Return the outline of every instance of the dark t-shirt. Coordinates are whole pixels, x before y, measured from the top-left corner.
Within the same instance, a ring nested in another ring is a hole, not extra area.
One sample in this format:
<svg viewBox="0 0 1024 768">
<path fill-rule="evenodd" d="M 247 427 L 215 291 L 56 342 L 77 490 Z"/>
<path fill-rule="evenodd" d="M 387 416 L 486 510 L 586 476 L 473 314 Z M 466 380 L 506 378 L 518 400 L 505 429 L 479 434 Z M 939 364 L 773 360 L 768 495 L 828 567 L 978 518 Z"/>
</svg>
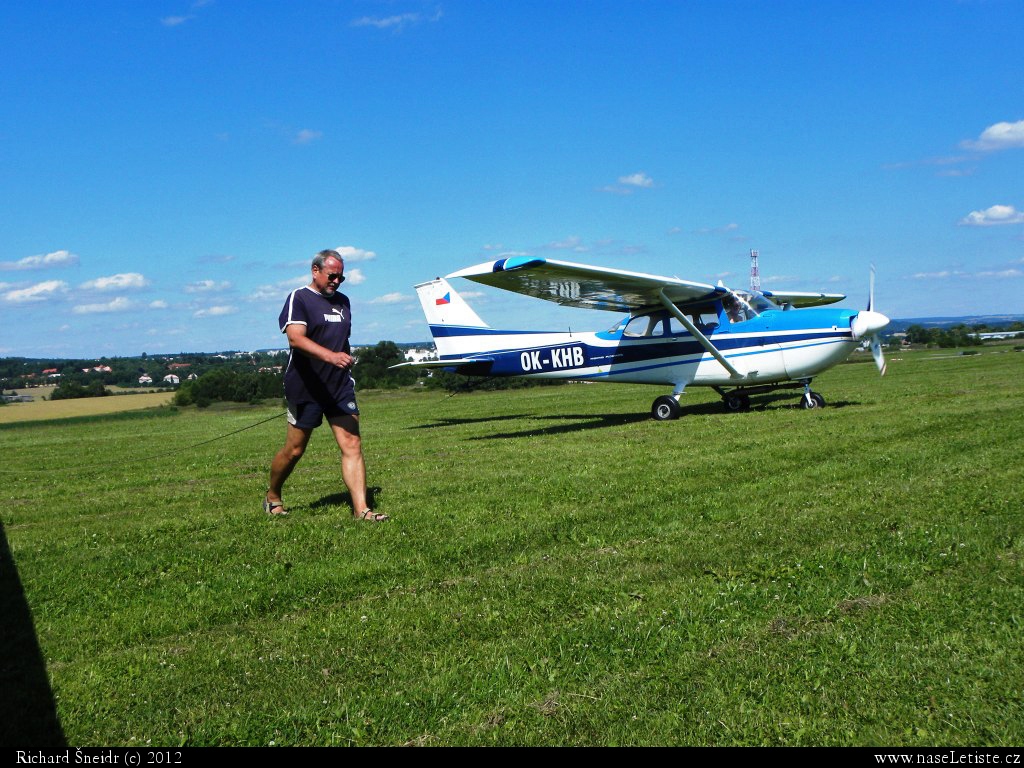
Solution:
<svg viewBox="0 0 1024 768">
<path fill-rule="evenodd" d="M 306 285 L 292 292 L 287 299 L 280 315 L 279 322 L 282 333 L 292 324 L 304 325 L 309 339 L 332 351 L 350 352 L 349 339 L 351 328 L 351 312 L 349 300 L 344 294 L 336 293 L 328 298 Z M 291 403 L 315 402 L 323 406 L 330 406 L 350 400 L 353 390 L 353 382 L 349 371 L 307 356 L 293 348 L 290 353 L 284 379 L 286 397 Z"/>
</svg>

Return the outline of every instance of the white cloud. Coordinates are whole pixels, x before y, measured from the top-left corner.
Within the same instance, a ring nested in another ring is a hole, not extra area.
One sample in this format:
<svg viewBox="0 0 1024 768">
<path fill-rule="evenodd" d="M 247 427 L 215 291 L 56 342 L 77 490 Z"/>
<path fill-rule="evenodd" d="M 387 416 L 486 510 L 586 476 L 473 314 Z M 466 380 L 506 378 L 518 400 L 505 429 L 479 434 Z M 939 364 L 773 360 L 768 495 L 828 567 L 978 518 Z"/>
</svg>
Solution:
<svg viewBox="0 0 1024 768">
<path fill-rule="evenodd" d="M 308 144 L 318 139 L 322 138 L 323 134 L 321 131 L 310 129 L 300 129 L 293 138 L 294 144 Z"/>
<path fill-rule="evenodd" d="M 154 300 L 148 305 L 152 309 L 165 309 L 169 306 L 167 302 L 163 300 Z"/>
<path fill-rule="evenodd" d="M 442 17 L 442 11 L 439 7 L 433 15 L 426 15 L 416 12 L 403 13 L 385 17 L 379 17 L 363 16 L 350 22 L 351 27 L 371 27 L 379 29 L 391 29 L 398 32 L 405 27 L 423 22 L 438 22 Z"/>
<path fill-rule="evenodd" d="M 222 316 L 233 314 L 238 311 L 236 307 L 228 305 L 219 305 L 196 311 L 193 315 L 193 317 L 198 318 Z"/>
<path fill-rule="evenodd" d="M 339 246 L 332 249 L 339 253 L 339 254 L 346 263 L 351 262 L 358 262 L 374 260 L 378 256 L 375 252 L 357 248 L 350 246 Z"/>
<path fill-rule="evenodd" d="M 283 302 L 286 295 L 295 289 L 309 284 L 310 280 L 309 275 L 304 275 L 285 280 L 279 281 L 274 284 L 266 284 L 258 287 L 249 293 L 247 298 L 252 301 L 279 300 Z"/>
<path fill-rule="evenodd" d="M 1024 148 L 1024 119 L 1014 123 L 1002 122 L 991 125 L 983 131 L 977 140 L 968 140 L 961 143 L 962 147 L 982 151 L 996 151 L 1011 148 Z"/>
<path fill-rule="evenodd" d="M 973 211 L 958 223 L 962 226 L 991 226 L 1024 223 L 1024 212 L 1019 212 L 1011 205 L 994 205 L 982 211 Z"/>
<path fill-rule="evenodd" d="M 1024 271 L 1018 269 L 1012 268 L 998 271 L 985 271 L 979 272 L 974 276 L 984 278 L 999 278 L 997 279 L 1018 278 L 1024 276 Z"/>
<path fill-rule="evenodd" d="M 201 263 L 208 264 L 222 264 L 231 262 L 236 260 L 237 256 L 226 254 L 208 254 L 201 257 L 197 260 Z"/>
<path fill-rule="evenodd" d="M 583 252 L 589 250 L 582 242 L 580 237 L 574 235 L 566 238 L 560 241 L 555 241 L 548 243 L 546 247 L 550 249 L 561 250 L 572 250 L 576 252 Z"/>
<path fill-rule="evenodd" d="M 613 194 L 626 195 L 631 195 L 637 189 L 651 188 L 655 186 L 653 179 L 643 172 L 638 172 L 629 175 L 621 176 L 617 179 L 617 184 L 606 185 L 600 188 L 600 191 Z"/>
<path fill-rule="evenodd" d="M 723 226 L 715 227 L 703 227 L 695 230 L 694 234 L 727 234 L 735 232 L 739 230 L 739 225 L 736 223 L 730 223 Z"/>
<path fill-rule="evenodd" d="M 169 27 L 173 27 L 178 26 L 196 17 L 192 15 L 175 15 L 173 16 L 167 16 L 160 19 L 160 23 L 164 26 Z"/>
<path fill-rule="evenodd" d="M 222 291 L 231 288 L 231 283 L 227 281 L 218 282 L 208 279 L 194 282 L 189 284 L 184 287 L 185 293 L 202 293 Z"/>
<path fill-rule="evenodd" d="M 399 292 L 393 292 L 376 298 L 370 301 L 371 304 L 385 304 L 387 305 L 405 302 L 410 300 L 410 297 L 406 296 Z"/>
<path fill-rule="evenodd" d="M 360 269 L 355 268 L 345 271 L 345 285 L 357 285 L 362 284 L 366 280 L 365 276 Z"/>
<path fill-rule="evenodd" d="M 100 291 L 119 290 L 131 288 L 141 288 L 146 286 L 150 283 L 141 273 L 121 273 L 106 277 L 101 277 L 84 283 L 79 287 L 83 290 L 93 290 Z"/>
<path fill-rule="evenodd" d="M 66 250 L 60 250 L 42 255 L 33 255 L 14 262 L 0 262 L 0 270 L 31 270 L 62 266 L 73 266 L 78 264 L 79 259 L 77 255 Z"/>
<path fill-rule="evenodd" d="M 654 186 L 653 178 L 652 179 L 644 173 L 639 172 L 627 176 L 619 177 L 618 183 L 628 186 L 632 186 L 644 188 L 649 188 Z"/>
<path fill-rule="evenodd" d="M 134 305 L 131 301 L 124 297 L 117 297 L 109 302 L 80 305 L 72 308 L 72 312 L 76 314 L 87 314 L 106 313 L 124 311 L 132 309 Z"/>
<path fill-rule="evenodd" d="M 944 270 L 933 272 L 921 272 L 910 275 L 911 280 L 948 280 L 955 279 L 959 281 L 967 279 L 982 279 L 986 280 L 997 279 L 1015 279 L 1024 277 L 1024 270 L 1013 267 L 1004 269 L 990 270 L 982 270 L 975 272 L 967 272 L 960 270 Z"/>
<path fill-rule="evenodd" d="M 30 303 L 46 300 L 67 291 L 68 286 L 64 281 L 53 280 L 42 282 L 26 288 L 8 291 L 3 297 L 8 303 Z"/>
</svg>

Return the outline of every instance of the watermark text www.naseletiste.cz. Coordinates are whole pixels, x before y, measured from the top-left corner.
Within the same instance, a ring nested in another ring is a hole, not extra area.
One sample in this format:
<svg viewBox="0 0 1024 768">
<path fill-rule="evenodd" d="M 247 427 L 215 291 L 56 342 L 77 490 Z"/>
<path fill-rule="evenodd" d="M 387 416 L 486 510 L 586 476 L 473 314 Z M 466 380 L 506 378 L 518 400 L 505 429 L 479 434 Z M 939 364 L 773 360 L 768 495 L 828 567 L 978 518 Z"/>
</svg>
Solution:
<svg viewBox="0 0 1024 768">
<path fill-rule="evenodd" d="M 897 753 L 875 753 L 874 757 L 877 764 L 908 765 L 1021 765 L 1021 753 L 1016 753 L 955 750 L 933 751 L 918 753 L 903 752 Z"/>
</svg>

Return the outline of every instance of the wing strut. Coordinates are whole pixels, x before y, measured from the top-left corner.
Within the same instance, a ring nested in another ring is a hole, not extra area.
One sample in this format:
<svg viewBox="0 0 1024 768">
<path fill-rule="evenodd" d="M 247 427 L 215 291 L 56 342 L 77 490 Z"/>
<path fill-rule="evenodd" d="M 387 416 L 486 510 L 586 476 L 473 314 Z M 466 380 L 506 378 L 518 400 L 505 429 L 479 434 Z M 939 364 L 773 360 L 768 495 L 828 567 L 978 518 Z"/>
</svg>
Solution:
<svg viewBox="0 0 1024 768">
<path fill-rule="evenodd" d="M 663 305 L 674 315 L 695 339 L 729 372 L 732 378 L 744 378 L 744 374 L 740 373 L 717 349 L 710 340 L 702 333 L 698 329 L 686 315 L 682 313 L 676 305 L 666 297 L 663 288 L 658 290 L 658 296 Z"/>
</svg>

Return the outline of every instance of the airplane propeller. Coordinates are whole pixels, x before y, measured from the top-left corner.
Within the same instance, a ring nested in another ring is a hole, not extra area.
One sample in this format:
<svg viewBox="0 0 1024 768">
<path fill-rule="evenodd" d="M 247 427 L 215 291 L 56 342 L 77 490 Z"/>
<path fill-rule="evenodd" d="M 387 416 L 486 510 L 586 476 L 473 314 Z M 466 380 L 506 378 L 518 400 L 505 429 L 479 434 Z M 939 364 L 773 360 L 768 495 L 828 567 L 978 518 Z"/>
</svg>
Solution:
<svg viewBox="0 0 1024 768">
<path fill-rule="evenodd" d="M 851 319 L 851 329 L 855 339 L 870 338 L 870 348 L 875 362 L 881 375 L 886 373 L 886 364 L 880 340 L 879 334 L 890 322 L 889 318 L 882 314 L 874 311 L 874 293 L 875 269 L 872 264 L 870 272 L 868 304 L 866 310 L 859 313 Z"/>
</svg>

